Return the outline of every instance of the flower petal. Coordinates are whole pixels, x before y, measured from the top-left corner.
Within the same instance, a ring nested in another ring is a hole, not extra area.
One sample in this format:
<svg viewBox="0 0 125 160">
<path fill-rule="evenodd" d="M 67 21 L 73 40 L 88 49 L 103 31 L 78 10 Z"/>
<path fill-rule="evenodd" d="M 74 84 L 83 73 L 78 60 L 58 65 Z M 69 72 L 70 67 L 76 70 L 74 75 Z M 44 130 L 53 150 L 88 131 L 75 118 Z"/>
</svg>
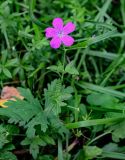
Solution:
<svg viewBox="0 0 125 160">
<path fill-rule="evenodd" d="M 68 22 L 63 28 L 64 33 L 67 34 L 68 34 L 74 31 L 76 27 L 75 26 L 72 22 Z"/>
<path fill-rule="evenodd" d="M 50 38 L 55 36 L 56 32 L 57 31 L 53 28 L 49 27 L 44 31 L 46 32 L 45 35 L 47 38 Z"/>
<path fill-rule="evenodd" d="M 52 23 L 55 29 L 62 29 L 63 27 L 63 20 L 60 18 L 55 18 Z"/>
<path fill-rule="evenodd" d="M 74 38 L 70 37 L 72 36 L 66 35 L 65 36 L 61 38 L 61 39 L 65 46 L 71 46 L 74 42 Z"/>
<path fill-rule="evenodd" d="M 56 49 L 60 47 L 61 43 L 61 39 L 58 37 L 57 36 L 53 37 L 53 38 L 50 42 L 51 47 Z"/>
</svg>

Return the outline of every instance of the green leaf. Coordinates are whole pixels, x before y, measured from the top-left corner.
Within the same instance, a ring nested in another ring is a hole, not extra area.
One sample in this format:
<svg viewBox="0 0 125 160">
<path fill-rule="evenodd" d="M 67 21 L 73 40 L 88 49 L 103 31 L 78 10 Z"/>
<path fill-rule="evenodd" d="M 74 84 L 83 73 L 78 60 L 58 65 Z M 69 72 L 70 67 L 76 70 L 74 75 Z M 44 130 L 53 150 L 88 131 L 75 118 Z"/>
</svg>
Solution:
<svg viewBox="0 0 125 160">
<path fill-rule="evenodd" d="M 8 125 L 2 124 L 0 126 L 0 150 L 1 148 L 3 152 L 4 151 L 11 150 L 15 148 L 14 145 L 13 146 L 10 142 L 12 141 L 13 134 L 15 134 L 19 132 L 18 128 L 17 127 L 13 125 L 9 125 L 8 123 Z"/>
<path fill-rule="evenodd" d="M 3 72 L 6 77 L 11 78 L 12 78 L 11 72 L 6 68 L 3 68 Z"/>
<path fill-rule="evenodd" d="M 38 71 L 45 67 L 45 64 L 43 62 L 39 64 L 38 68 L 33 71 L 29 76 L 29 78 L 34 77 L 37 73 Z"/>
<path fill-rule="evenodd" d="M 0 125 L 0 149 L 2 149 L 5 144 L 9 142 L 8 139 L 8 134 L 9 134 L 6 129 L 3 125 Z"/>
<path fill-rule="evenodd" d="M 65 69 L 65 72 L 71 74 L 75 75 L 79 75 L 79 74 L 78 70 L 74 67 L 74 61 L 72 61 L 68 64 L 67 65 Z"/>
<path fill-rule="evenodd" d="M 60 73 L 64 73 L 64 67 L 60 61 L 58 61 L 57 65 L 53 65 L 46 68 L 48 69 L 55 72 Z"/>
<path fill-rule="evenodd" d="M 61 135 L 64 139 L 64 134 L 68 134 L 69 132 L 65 125 L 64 124 L 57 116 L 52 114 L 53 113 L 49 113 L 48 118 L 49 123 L 50 121 L 50 125 L 52 129 L 54 135 Z"/>
<path fill-rule="evenodd" d="M 5 67 L 11 67 L 12 65 L 12 67 L 16 65 L 18 61 L 18 59 L 16 58 L 12 59 L 11 59 L 6 62 Z"/>
<path fill-rule="evenodd" d="M 121 99 L 125 98 L 125 93 L 118 91 L 112 89 L 107 87 L 104 87 L 97 85 L 85 82 L 78 82 L 80 83 L 76 82 L 76 84 L 82 88 L 91 90 L 92 91 L 98 92 L 111 95 L 112 96 L 117 97 Z"/>
<path fill-rule="evenodd" d="M 0 114 L 1 114 L 5 116 L 9 117 L 9 122 L 12 123 L 19 123 L 21 125 L 25 125 L 30 120 L 39 112 L 41 112 L 41 108 L 37 104 L 38 101 L 35 98 L 35 102 L 33 104 L 32 104 L 25 100 L 10 101 L 4 104 L 8 106 L 9 107 L 5 109 L 3 108 L 1 109 L 0 107 Z M 34 104 L 35 103 L 35 106 Z"/>
<path fill-rule="evenodd" d="M 30 148 L 30 152 L 32 155 L 34 159 L 36 159 L 38 154 L 39 154 L 39 146 L 37 145 L 35 145 L 31 143 Z"/>
<path fill-rule="evenodd" d="M 5 152 L 0 153 L 0 160 L 17 160 L 16 156 L 10 152 L 9 151 L 5 151 Z"/>
<path fill-rule="evenodd" d="M 102 109 L 102 111 L 106 111 L 106 117 L 112 118 L 113 117 L 117 117 L 118 115 L 118 117 L 122 115 L 125 109 L 125 105 L 124 103 L 120 103 L 119 101 L 120 100 L 112 96 L 107 94 L 97 93 L 94 93 L 90 94 L 87 98 L 87 100 L 92 107 L 90 106 L 91 109 L 100 110 Z M 94 106 L 99 106 L 97 107 Z M 98 98 L 98 102 L 97 100 Z"/>
<path fill-rule="evenodd" d="M 27 137 L 31 138 L 35 136 L 35 126 L 40 125 L 41 127 L 41 131 L 45 132 L 48 127 L 48 124 L 47 117 L 45 116 L 46 115 L 41 112 L 39 113 L 26 125 L 27 128 L 26 135 L 27 133 Z"/>
<path fill-rule="evenodd" d="M 39 156 L 38 159 L 39 160 L 54 160 L 53 156 L 45 155 L 41 155 L 43 156 Z"/>
<path fill-rule="evenodd" d="M 114 104 L 118 103 L 119 100 L 112 96 L 107 94 L 97 93 L 93 93 L 89 95 L 88 94 L 87 99 L 88 103 L 92 105 L 101 106 L 105 107 L 106 106 L 110 106 L 108 105 L 112 106 Z"/>
<path fill-rule="evenodd" d="M 29 89 L 27 89 L 19 88 L 21 95 L 25 97 L 26 98 L 22 100 L 18 99 L 15 101 L 9 101 L 6 103 L 4 104 L 8 106 L 8 108 L 0 108 L 0 115 L 5 116 L 7 116 L 9 119 L 9 123 L 20 123 L 18 124 L 27 128 L 27 136 L 31 137 L 35 135 L 35 126 L 40 124 L 41 126 L 41 130 L 45 132 L 47 127 L 47 123 L 46 116 L 44 113 L 42 108 L 38 100 L 39 99 L 34 98 Z"/>
<path fill-rule="evenodd" d="M 55 142 L 52 137 L 51 137 L 47 135 L 43 136 L 42 135 L 42 140 L 46 142 L 48 144 L 55 145 Z"/>
<path fill-rule="evenodd" d="M 91 41 L 89 37 L 88 40 L 85 40 L 74 45 L 67 49 L 68 50 L 77 49 L 82 48 L 86 48 L 90 42 Z"/>
<path fill-rule="evenodd" d="M 92 159 L 96 157 L 97 157 L 97 156 L 102 154 L 102 149 L 98 148 L 100 147 L 94 146 L 84 146 L 83 150 L 84 149 L 85 158 L 88 159 Z"/>
<path fill-rule="evenodd" d="M 121 160 L 125 160 L 125 154 L 123 153 L 114 152 L 104 151 L 102 154 L 103 157 L 105 158 L 109 158 L 119 160 L 123 159 Z"/>
<path fill-rule="evenodd" d="M 37 105 L 36 110 L 37 108 L 42 109 L 40 104 L 37 98 L 34 98 L 30 90 L 29 89 L 25 89 L 20 87 L 18 87 L 18 89 L 22 96 L 31 104 Z M 21 102 L 22 102 L 22 101 L 21 100 Z"/>
<path fill-rule="evenodd" d="M 9 124 L 5 126 L 5 127 L 7 131 L 7 133 L 8 131 L 10 135 L 17 134 L 19 134 L 19 128 L 18 127 L 14 125 Z"/>
<path fill-rule="evenodd" d="M 106 144 L 103 148 L 103 152 L 106 151 L 110 151 L 111 152 L 119 150 L 118 149 L 118 144 L 114 143 L 110 143 Z"/>
<path fill-rule="evenodd" d="M 112 131 L 112 138 L 114 142 L 118 142 L 121 140 L 119 139 L 124 139 L 125 137 L 125 128 L 124 130 L 125 124 L 125 120 L 120 123 L 110 126 L 109 129 L 110 130 Z"/>
<path fill-rule="evenodd" d="M 9 144 L 6 144 L 2 150 L 3 151 L 10 151 L 15 149 L 15 146 L 11 143 L 7 143 Z"/>
<path fill-rule="evenodd" d="M 34 158 L 35 159 L 36 159 L 39 152 L 39 146 L 45 146 L 46 144 L 46 142 L 42 139 L 42 135 L 41 137 L 37 136 L 35 136 L 35 137 L 31 139 L 27 138 L 26 138 L 20 143 L 23 145 L 30 145 L 30 152 Z"/>
<path fill-rule="evenodd" d="M 45 100 L 45 111 L 47 112 L 51 112 L 55 114 L 56 115 L 57 115 L 61 112 L 61 108 L 62 106 L 66 106 L 67 104 L 67 103 L 63 101 L 70 99 L 72 95 L 71 96 L 72 91 L 73 91 L 71 87 L 64 88 L 66 87 L 62 86 L 61 81 L 56 79 L 57 80 L 52 81 L 51 84 L 48 84 L 48 89 L 46 89 L 44 90 Z"/>
</svg>

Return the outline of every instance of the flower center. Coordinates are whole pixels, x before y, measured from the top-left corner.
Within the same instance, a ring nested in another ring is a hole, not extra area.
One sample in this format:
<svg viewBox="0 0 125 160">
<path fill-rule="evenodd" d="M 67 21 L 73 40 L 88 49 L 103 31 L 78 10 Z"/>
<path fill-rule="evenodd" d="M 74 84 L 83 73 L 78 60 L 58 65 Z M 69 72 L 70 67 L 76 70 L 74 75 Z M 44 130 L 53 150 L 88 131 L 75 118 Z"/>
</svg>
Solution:
<svg viewBox="0 0 125 160">
<path fill-rule="evenodd" d="M 63 31 L 58 31 L 58 33 L 57 34 L 59 38 L 62 38 L 64 35 Z"/>
</svg>

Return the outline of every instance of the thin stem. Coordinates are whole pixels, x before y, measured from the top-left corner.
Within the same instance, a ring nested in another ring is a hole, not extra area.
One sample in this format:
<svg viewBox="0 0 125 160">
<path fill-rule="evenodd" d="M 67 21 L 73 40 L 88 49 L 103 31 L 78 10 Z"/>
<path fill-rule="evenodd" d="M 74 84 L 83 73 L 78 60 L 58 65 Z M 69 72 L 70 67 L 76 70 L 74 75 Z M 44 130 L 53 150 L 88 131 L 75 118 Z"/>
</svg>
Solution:
<svg viewBox="0 0 125 160">
<path fill-rule="evenodd" d="M 68 147 L 68 152 L 69 152 L 78 144 L 78 140 L 76 139 L 75 139 L 72 144 L 71 143 Z"/>
<path fill-rule="evenodd" d="M 74 62 L 75 65 L 77 61 L 80 53 L 81 49 L 78 49 L 75 55 Z"/>
<path fill-rule="evenodd" d="M 65 68 L 66 58 L 66 51 L 68 51 L 64 48 L 63 61 L 63 70 Z M 63 83 L 64 75 L 65 73 L 63 71 L 61 78 L 62 83 Z"/>
<path fill-rule="evenodd" d="M 106 132 L 96 137 L 92 140 L 90 142 L 89 141 L 87 145 L 89 145 L 93 143 L 93 142 L 106 135 L 112 132 L 109 131 L 107 132 Z"/>
<path fill-rule="evenodd" d="M 63 160 L 63 155 L 62 142 L 59 138 L 58 140 L 58 160 Z"/>
<path fill-rule="evenodd" d="M 66 137 L 66 159 L 68 159 L 68 150 L 69 138 L 69 134 L 67 132 Z"/>
</svg>

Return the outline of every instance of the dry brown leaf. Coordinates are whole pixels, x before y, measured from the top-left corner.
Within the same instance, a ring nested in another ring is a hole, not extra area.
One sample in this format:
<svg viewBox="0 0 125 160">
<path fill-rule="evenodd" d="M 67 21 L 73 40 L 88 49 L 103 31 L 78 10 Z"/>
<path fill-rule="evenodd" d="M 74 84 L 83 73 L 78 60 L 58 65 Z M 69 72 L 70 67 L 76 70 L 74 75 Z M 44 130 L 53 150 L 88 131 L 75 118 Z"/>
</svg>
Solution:
<svg viewBox="0 0 125 160">
<path fill-rule="evenodd" d="M 24 97 L 20 95 L 19 91 L 14 87 L 5 86 L 2 90 L 1 93 L 0 106 L 4 108 L 8 107 L 3 104 L 6 102 L 8 101 L 6 100 L 15 100 L 14 96 L 15 97 L 16 97 L 20 99 L 24 99 Z"/>
</svg>

